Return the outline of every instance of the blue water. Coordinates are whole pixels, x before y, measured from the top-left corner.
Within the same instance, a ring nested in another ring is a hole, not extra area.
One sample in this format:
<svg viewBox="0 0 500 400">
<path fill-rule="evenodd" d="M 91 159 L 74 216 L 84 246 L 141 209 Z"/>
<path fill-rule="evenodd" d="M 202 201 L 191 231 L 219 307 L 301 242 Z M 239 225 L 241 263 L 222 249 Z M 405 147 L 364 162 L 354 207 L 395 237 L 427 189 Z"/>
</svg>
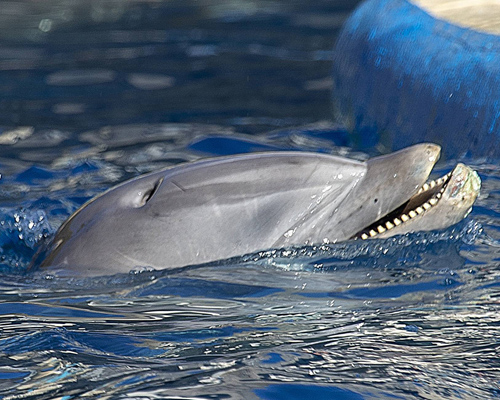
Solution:
<svg viewBox="0 0 500 400">
<path fill-rule="evenodd" d="M 172 271 L 145 271 L 99 278 L 56 277 L 27 269 L 40 241 L 52 237 L 60 224 L 86 200 L 124 179 L 155 169 L 207 156 L 272 149 L 292 149 L 322 151 L 363 159 L 368 156 L 351 147 L 348 134 L 331 117 L 330 60 L 335 34 L 355 2 L 234 1 L 86 2 L 55 0 L 45 3 L 12 1 L 0 16 L 0 310 L 0 398 L 57 399 L 432 399 L 486 399 L 500 397 L 499 344 L 500 171 L 497 160 L 468 159 L 483 179 L 483 190 L 472 213 L 465 221 L 442 232 L 418 233 L 386 240 L 270 251 Z M 436 174 L 450 170 L 455 161 L 439 164 Z"/>
</svg>

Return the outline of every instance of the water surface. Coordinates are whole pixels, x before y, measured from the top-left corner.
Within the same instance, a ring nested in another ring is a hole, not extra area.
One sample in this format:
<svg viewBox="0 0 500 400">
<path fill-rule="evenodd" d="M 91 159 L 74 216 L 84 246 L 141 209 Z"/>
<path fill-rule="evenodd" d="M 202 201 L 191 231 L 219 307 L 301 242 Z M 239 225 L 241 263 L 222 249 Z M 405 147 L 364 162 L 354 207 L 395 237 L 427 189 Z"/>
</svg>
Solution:
<svg viewBox="0 0 500 400">
<path fill-rule="evenodd" d="M 471 215 L 463 223 L 441 232 L 420 233 L 384 240 L 270 251 L 172 271 L 140 271 L 107 277 L 82 279 L 26 271 L 40 241 L 53 236 L 59 224 L 89 198 L 123 180 L 154 169 L 208 156 L 275 149 L 313 150 L 365 159 L 367 155 L 353 149 L 344 128 L 331 119 L 330 57 L 336 32 L 355 2 L 246 1 L 84 2 L 55 1 L 44 3 L 10 1 L 0 23 L 0 227 L 0 397 L 44 399 L 110 398 L 115 399 L 432 399 L 487 399 L 499 397 L 499 305 L 500 171 L 497 160 L 469 159 L 483 180 L 483 191 Z M 455 161 L 450 159 L 437 166 L 436 175 L 450 170 Z"/>
</svg>

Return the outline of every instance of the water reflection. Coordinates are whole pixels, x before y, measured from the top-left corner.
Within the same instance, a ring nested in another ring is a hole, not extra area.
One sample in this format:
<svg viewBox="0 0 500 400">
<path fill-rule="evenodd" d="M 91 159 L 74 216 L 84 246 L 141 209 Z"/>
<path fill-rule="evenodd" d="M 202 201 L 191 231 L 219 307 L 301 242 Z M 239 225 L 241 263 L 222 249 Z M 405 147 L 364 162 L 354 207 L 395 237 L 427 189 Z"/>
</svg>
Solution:
<svg viewBox="0 0 500 400">
<path fill-rule="evenodd" d="M 12 1 L 4 3 L 0 15 L 0 125 L 0 207 L 0 397 L 42 399 L 87 397 L 148 399 L 163 398 L 346 398 L 491 398 L 499 396 L 498 339 L 500 286 L 498 260 L 500 175 L 495 160 L 471 160 L 484 181 L 484 190 L 468 221 L 449 230 L 380 241 L 260 252 L 220 263 L 168 271 L 145 270 L 94 280 L 25 272 L 38 242 L 53 234 L 62 221 L 90 197 L 127 178 L 158 168 L 206 156 L 269 149 L 315 150 L 363 159 L 368 155 L 353 152 L 344 129 L 330 119 L 330 54 L 336 31 L 351 4 L 347 1 L 244 1 L 53 1 L 46 2 Z"/>
<path fill-rule="evenodd" d="M 276 119 L 294 116 L 296 122 L 310 122 L 330 116 L 330 61 L 335 33 L 354 2 L 316 2 L 312 3 L 273 1 L 163 1 L 157 2 L 131 1 L 79 1 L 54 0 L 45 2 L 12 1 L 2 7 L 0 19 L 0 88 L 2 92 L 0 124 L 7 127 L 20 124 L 37 127 L 64 128 L 71 127 L 70 131 L 127 123 L 162 122 L 206 122 L 228 125 L 228 118 L 252 117 Z M 272 124 L 267 123 L 259 128 L 249 125 L 245 128 L 254 132 L 270 128 Z M 266 98 L 266 106 L 259 100 Z"/>
</svg>

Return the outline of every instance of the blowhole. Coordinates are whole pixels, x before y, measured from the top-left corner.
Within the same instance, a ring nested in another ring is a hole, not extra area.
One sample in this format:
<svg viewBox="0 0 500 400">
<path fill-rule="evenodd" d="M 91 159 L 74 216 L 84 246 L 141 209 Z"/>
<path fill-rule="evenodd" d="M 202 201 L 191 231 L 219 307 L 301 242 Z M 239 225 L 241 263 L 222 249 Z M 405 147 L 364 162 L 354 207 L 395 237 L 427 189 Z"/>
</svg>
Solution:
<svg viewBox="0 0 500 400">
<path fill-rule="evenodd" d="M 144 192 L 138 203 L 136 204 L 136 208 L 138 208 L 142 207 L 146 205 L 148 201 L 150 201 L 157 191 L 163 180 L 163 178 L 161 178 L 155 183 L 153 187 L 145 191 Z"/>
</svg>

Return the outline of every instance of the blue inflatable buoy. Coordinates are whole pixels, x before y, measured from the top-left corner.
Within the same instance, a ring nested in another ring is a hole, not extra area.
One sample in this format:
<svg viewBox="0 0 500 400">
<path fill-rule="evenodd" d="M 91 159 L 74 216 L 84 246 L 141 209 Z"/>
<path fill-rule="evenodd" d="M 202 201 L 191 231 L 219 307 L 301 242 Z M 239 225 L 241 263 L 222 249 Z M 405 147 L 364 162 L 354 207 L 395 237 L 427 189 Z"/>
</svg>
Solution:
<svg viewBox="0 0 500 400">
<path fill-rule="evenodd" d="M 334 86 L 333 93 L 335 112 L 352 132 L 356 146 L 365 150 L 375 147 L 385 150 L 396 150 L 418 142 L 427 141 L 442 144 L 445 156 L 455 158 L 463 155 L 482 156 L 500 156 L 500 36 L 500 7 L 485 0 L 367 0 L 360 5 L 349 18 L 339 35 L 334 54 L 333 78 Z"/>
</svg>

